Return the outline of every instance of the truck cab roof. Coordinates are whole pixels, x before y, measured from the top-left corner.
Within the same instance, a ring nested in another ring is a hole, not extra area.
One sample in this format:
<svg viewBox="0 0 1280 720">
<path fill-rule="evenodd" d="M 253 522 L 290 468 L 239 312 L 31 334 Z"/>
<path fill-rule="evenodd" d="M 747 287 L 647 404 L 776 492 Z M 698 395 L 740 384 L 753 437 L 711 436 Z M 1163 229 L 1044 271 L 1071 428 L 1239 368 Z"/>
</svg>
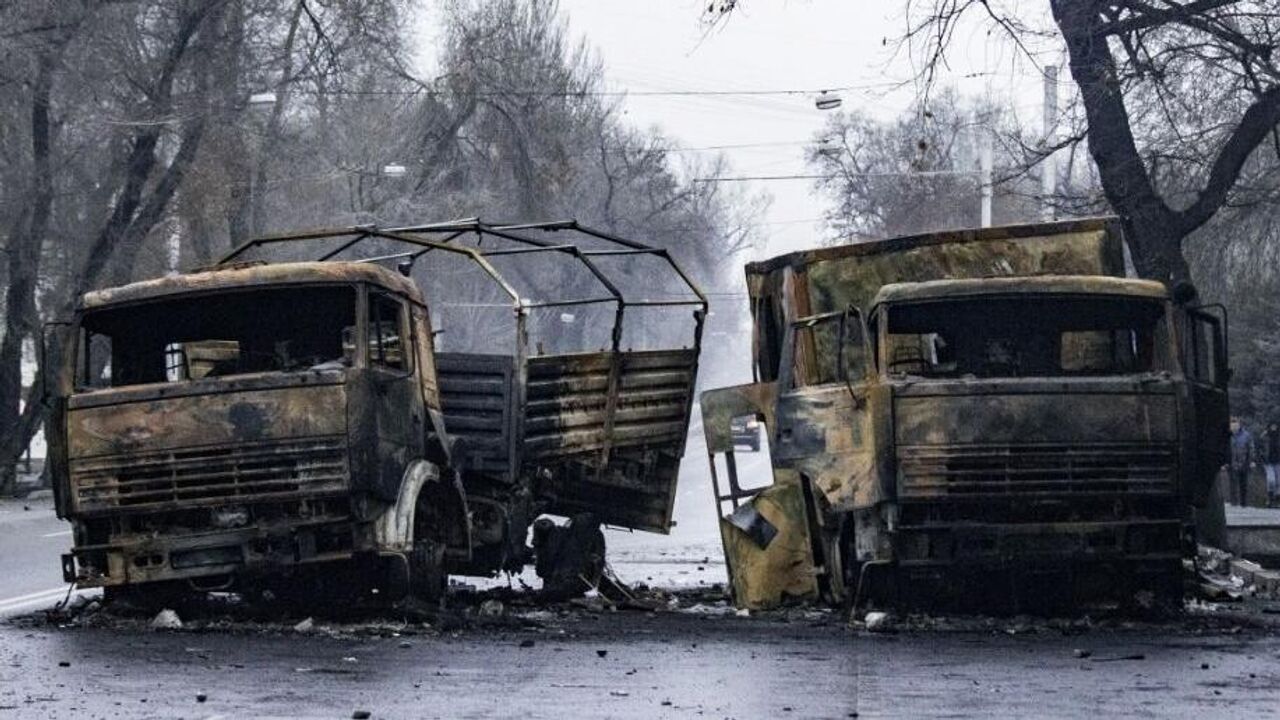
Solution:
<svg viewBox="0 0 1280 720">
<path fill-rule="evenodd" d="M 1169 298 L 1165 285 L 1155 281 L 1104 276 L 1060 275 L 952 279 L 891 283 L 880 288 L 871 304 L 872 308 L 883 304 L 1003 295 L 1107 295 L 1160 299 Z"/>
<path fill-rule="evenodd" d="M 121 286 L 89 292 L 83 297 L 82 308 L 87 310 L 116 304 L 140 302 L 173 295 L 268 286 L 367 282 L 407 296 L 418 302 L 423 302 L 420 291 L 411 280 L 376 264 L 363 262 L 295 262 L 266 264 L 258 263 L 208 269 L 136 282 Z"/>
</svg>

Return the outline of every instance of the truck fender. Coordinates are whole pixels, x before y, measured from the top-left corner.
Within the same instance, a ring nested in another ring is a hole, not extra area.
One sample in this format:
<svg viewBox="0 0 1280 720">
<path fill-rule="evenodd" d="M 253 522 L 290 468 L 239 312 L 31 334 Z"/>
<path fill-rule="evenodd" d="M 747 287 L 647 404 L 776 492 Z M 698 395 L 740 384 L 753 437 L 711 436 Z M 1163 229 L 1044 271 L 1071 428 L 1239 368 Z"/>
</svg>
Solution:
<svg viewBox="0 0 1280 720">
<path fill-rule="evenodd" d="M 451 497 L 460 509 L 461 518 L 452 518 L 463 523 L 461 530 L 469 542 L 470 534 L 467 524 L 466 499 L 454 474 L 448 474 L 455 479 L 453 483 L 443 476 L 439 467 L 428 461 L 419 459 L 410 463 L 401 482 L 396 502 L 381 515 L 374 525 L 375 541 L 378 551 L 385 553 L 408 553 L 413 549 L 415 518 L 419 500 L 423 492 L 440 497 Z"/>
</svg>

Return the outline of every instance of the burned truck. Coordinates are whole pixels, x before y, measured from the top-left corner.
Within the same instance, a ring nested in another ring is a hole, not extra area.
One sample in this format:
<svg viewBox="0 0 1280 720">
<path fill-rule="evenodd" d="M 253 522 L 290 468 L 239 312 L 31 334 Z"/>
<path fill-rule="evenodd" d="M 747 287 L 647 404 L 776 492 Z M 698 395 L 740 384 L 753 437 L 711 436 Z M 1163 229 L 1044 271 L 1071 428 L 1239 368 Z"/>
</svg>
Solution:
<svg viewBox="0 0 1280 720">
<path fill-rule="evenodd" d="M 1180 598 L 1184 556 L 1193 551 L 1197 509 L 1218 498 L 1212 484 L 1228 448 L 1226 318 L 1221 308 L 1195 305 L 1194 291 L 1126 277 L 1123 239 L 1116 221 L 1088 220 L 946 232 L 798 252 L 746 265 L 753 323 L 753 384 L 703 392 L 701 409 L 732 592 L 741 607 L 769 607 L 794 598 L 841 602 L 1022 608 L 1075 606 L 1095 600 Z M 770 456 L 767 464 L 734 456 L 733 427 L 743 415 L 764 423 Z"/>
<path fill-rule="evenodd" d="M 383 588 L 439 598 L 448 574 L 485 575 L 517 571 L 534 561 L 547 584 L 571 588 L 600 571 L 603 551 L 598 524 L 663 533 L 670 529 L 676 479 L 691 407 L 705 299 L 665 251 L 565 222 L 503 227 L 472 220 L 385 230 L 366 226 L 253 239 L 207 269 L 88 293 L 75 314 L 49 420 L 58 515 L 72 522 L 75 546 L 62 559 L 67 581 L 137 598 L 172 591 L 304 587 Z M 542 515 L 574 519 L 566 529 Z"/>
</svg>

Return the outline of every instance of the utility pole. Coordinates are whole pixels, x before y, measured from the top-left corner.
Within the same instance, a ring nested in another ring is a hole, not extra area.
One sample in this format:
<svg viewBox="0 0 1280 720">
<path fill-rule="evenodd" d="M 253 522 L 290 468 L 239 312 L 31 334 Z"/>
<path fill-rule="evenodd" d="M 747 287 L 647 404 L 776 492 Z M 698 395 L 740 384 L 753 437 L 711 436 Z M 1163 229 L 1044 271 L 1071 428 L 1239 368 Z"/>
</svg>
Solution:
<svg viewBox="0 0 1280 720">
<path fill-rule="evenodd" d="M 1058 78 L 1058 68 L 1055 64 L 1044 68 L 1043 121 L 1043 144 L 1045 155 L 1041 162 L 1041 205 L 1042 219 L 1048 221 L 1055 220 L 1054 198 L 1056 194 L 1056 159 L 1049 149 L 1053 146 L 1058 118 L 1057 86 Z"/>
<path fill-rule="evenodd" d="M 981 227 L 988 227 L 992 225 L 993 175 L 993 141 L 991 128 L 984 128 L 980 145 L 980 172 L 981 194 Z"/>
</svg>

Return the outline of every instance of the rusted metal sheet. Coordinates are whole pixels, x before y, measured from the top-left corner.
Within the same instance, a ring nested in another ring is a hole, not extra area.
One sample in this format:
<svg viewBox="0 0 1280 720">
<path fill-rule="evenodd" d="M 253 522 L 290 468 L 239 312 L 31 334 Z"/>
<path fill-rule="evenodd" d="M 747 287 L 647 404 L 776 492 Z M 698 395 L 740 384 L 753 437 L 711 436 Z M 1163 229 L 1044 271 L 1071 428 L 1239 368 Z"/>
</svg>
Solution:
<svg viewBox="0 0 1280 720">
<path fill-rule="evenodd" d="M 328 437 L 236 443 L 73 459 L 70 468 L 73 508 L 87 516 L 119 510 L 181 509 L 233 504 L 306 499 L 344 493 L 348 490 L 347 442 L 342 434 Z"/>
<path fill-rule="evenodd" d="M 687 425 L 686 418 L 692 398 L 696 376 L 697 352 L 690 349 L 663 351 L 634 351 L 622 353 L 617 410 L 613 425 L 612 442 L 614 448 L 640 446 L 650 447 L 662 446 L 678 456 L 683 446 Z"/>
<path fill-rule="evenodd" d="M 976 279 L 970 278 L 915 282 L 896 282 L 881 287 L 872 298 L 871 306 L 883 303 L 951 299 L 980 296 L 988 297 L 1002 293 L 1048 295 L 1110 295 L 1164 300 L 1169 297 L 1168 289 L 1161 283 L 1149 280 L 1104 276 L 1037 275 L 1033 277 L 996 277 Z"/>
<path fill-rule="evenodd" d="M 527 384 L 524 414 L 524 435 L 520 441 L 525 455 L 530 459 L 569 455 L 601 450 L 604 446 L 610 369 L 613 359 L 612 353 L 585 353 L 535 357 L 527 359 Z"/>
<path fill-rule="evenodd" d="M 779 483 L 757 494 L 742 508 L 758 514 L 774 531 L 768 542 L 762 546 L 761 537 L 754 537 L 729 519 L 721 518 L 720 527 L 734 600 L 739 607 L 762 609 L 776 607 L 789 600 L 812 600 L 818 597 L 818 587 L 802 488 L 796 483 Z"/>
<path fill-rule="evenodd" d="M 499 477 L 505 482 L 512 481 L 515 458 L 513 418 L 514 406 L 513 392 L 515 380 L 512 358 L 508 356 L 464 353 L 438 353 L 436 357 L 446 429 L 451 436 L 459 439 L 462 466 Z"/>
<path fill-rule="evenodd" d="M 422 301 L 421 294 L 411 281 L 380 266 L 372 264 L 310 262 L 292 262 L 275 264 L 253 263 L 243 267 L 223 267 L 135 282 L 127 285 L 90 292 L 85 295 L 81 304 L 85 310 L 111 305 L 155 299 L 172 295 L 295 284 L 371 282 Z"/>
<path fill-rule="evenodd" d="M 1112 219 L 1093 219 L 1034 225 L 1024 225 L 942 232 L 793 253 L 746 266 L 747 277 L 776 275 L 788 268 L 803 272 L 809 306 L 796 316 L 839 310 L 852 305 L 866 311 L 879 288 L 892 283 L 985 277 L 1055 275 L 1124 276 L 1122 240 L 1118 224 Z M 759 280 L 747 283 L 768 293 L 767 282 Z"/>
<path fill-rule="evenodd" d="M 197 447 L 340 435 L 346 432 L 346 394 L 343 385 L 321 385 L 309 387 L 245 390 L 212 394 L 192 394 L 190 385 L 182 395 L 166 393 L 160 386 L 100 390 L 73 398 L 67 419 L 70 457 L 77 460 L 142 452 L 181 451 Z"/>
<path fill-rule="evenodd" d="M 1113 379 L 1078 378 L 969 381 L 962 384 L 943 381 L 921 381 L 899 389 L 894 398 L 895 440 L 899 445 L 930 446 L 978 444 L 1097 443 L 1175 443 L 1178 434 L 1175 388 L 1169 380 L 1136 377 Z"/>
</svg>

